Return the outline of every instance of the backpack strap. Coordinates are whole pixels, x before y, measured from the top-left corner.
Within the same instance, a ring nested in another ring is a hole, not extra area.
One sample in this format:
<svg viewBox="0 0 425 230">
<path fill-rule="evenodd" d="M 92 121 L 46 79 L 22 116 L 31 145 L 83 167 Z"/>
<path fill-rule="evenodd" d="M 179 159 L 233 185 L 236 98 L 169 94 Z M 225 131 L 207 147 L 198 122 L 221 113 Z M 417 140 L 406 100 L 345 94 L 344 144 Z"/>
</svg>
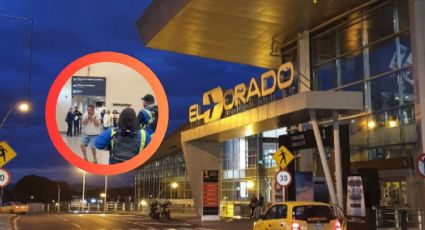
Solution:
<svg viewBox="0 0 425 230">
<path fill-rule="evenodd" d="M 143 150 L 145 146 L 146 142 L 146 131 L 142 129 L 141 131 L 140 129 L 141 138 L 139 152 Z"/>
<path fill-rule="evenodd" d="M 152 123 L 154 120 L 155 119 L 151 111 L 150 112 L 150 108 L 148 109 L 149 108 L 145 108 L 145 110 L 148 116 L 149 116 L 149 120 L 147 122 L 148 125 Z"/>
<path fill-rule="evenodd" d="M 110 139 L 111 141 L 111 149 L 113 149 L 114 141 L 113 140 L 116 135 L 117 132 L 115 128 L 112 128 L 111 131 Z"/>
</svg>

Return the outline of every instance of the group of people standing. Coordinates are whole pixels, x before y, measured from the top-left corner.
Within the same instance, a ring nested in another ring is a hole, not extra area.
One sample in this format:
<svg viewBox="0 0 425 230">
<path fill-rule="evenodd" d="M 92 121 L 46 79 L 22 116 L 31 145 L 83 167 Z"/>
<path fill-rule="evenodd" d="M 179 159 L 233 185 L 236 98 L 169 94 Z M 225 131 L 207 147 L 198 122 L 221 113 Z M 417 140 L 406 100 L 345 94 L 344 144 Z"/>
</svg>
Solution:
<svg viewBox="0 0 425 230">
<path fill-rule="evenodd" d="M 81 118 L 81 125 L 83 129 L 80 147 L 84 158 L 88 162 L 87 153 L 87 148 L 90 148 L 93 156 L 93 163 L 98 163 L 96 153 L 96 149 L 102 149 L 110 151 L 109 163 L 114 164 L 126 161 L 132 158 L 145 148 L 150 141 L 156 129 L 158 114 L 158 109 L 154 97 L 150 94 L 146 94 L 142 99 L 143 103 L 143 107 L 137 115 L 133 108 L 127 107 L 119 113 L 115 109 L 111 114 L 108 110 L 103 114 L 97 113 L 93 105 L 87 106 L 87 110 Z M 68 122 L 68 115 L 66 119 Z"/>
<path fill-rule="evenodd" d="M 67 136 L 79 135 L 81 132 L 81 124 L 80 124 L 82 117 L 82 113 L 79 111 L 77 105 L 74 110 L 71 107 L 68 112 L 65 120 L 67 124 L 68 128 L 67 129 Z"/>
<path fill-rule="evenodd" d="M 264 205 L 264 197 L 261 192 L 260 194 L 259 192 L 259 198 L 258 198 L 255 196 L 254 196 L 251 198 L 249 206 L 251 210 L 251 213 L 250 218 L 255 220 L 259 218 L 261 214 L 262 209 Z"/>
<path fill-rule="evenodd" d="M 117 110 L 113 110 L 111 114 L 110 110 L 106 110 L 106 113 L 104 110 L 101 114 L 102 120 L 102 125 L 104 130 L 106 130 L 109 128 L 113 127 L 117 127 L 118 123 L 119 114 L 120 114 Z"/>
</svg>

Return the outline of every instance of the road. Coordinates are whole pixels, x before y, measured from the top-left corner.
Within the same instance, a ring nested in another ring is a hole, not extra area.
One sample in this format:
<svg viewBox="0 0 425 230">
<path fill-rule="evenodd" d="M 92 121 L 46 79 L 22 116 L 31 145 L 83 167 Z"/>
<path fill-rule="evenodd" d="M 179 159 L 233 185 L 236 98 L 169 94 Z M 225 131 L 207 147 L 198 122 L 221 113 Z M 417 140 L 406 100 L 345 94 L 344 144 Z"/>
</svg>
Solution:
<svg viewBox="0 0 425 230">
<path fill-rule="evenodd" d="M 20 216 L 16 219 L 15 224 L 18 230 L 28 230 L 51 229 L 69 230 L 140 230 L 144 229 L 151 230 L 205 230 L 228 229 L 236 230 L 239 229 L 248 229 L 246 224 L 234 223 L 227 222 L 193 223 L 184 222 L 179 220 L 173 220 L 168 223 L 154 221 L 145 216 L 109 214 L 105 215 L 101 214 L 63 214 L 59 215 L 49 214 L 34 214 L 32 215 L 28 215 Z"/>
</svg>

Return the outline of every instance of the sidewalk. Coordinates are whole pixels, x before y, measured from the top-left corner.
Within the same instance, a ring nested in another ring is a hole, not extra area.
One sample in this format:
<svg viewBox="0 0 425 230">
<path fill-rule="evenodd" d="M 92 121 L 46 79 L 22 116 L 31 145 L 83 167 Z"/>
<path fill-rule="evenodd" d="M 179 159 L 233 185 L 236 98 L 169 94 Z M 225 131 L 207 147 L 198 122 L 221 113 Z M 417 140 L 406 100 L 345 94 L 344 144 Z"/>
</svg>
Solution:
<svg viewBox="0 0 425 230">
<path fill-rule="evenodd" d="M 10 219 L 16 215 L 8 214 L 0 214 L 0 230 L 11 230 L 12 228 L 10 224 Z"/>
</svg>

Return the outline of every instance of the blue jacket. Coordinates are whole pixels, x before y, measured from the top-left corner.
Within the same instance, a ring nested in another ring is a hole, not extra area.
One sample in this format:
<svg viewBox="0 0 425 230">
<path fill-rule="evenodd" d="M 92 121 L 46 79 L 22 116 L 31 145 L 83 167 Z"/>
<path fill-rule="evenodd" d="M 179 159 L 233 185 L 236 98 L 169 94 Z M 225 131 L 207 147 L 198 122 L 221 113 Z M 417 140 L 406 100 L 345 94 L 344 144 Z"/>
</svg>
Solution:
<svg viewBox="0 0 425 230">
<path fill-rule="evenodd" d="M 111 145 L 111 141 L 112 129 L 115 129 L 113 128 L 109 128 L 100 134 L 95 140 L 95 145 L 97 149 L 105 149 L 110 147 Z M 147 132 L 145 138 L 144 146 L 147 146 L 149 143 L 151 139 L 149 134 Z M 142 130 L 138 132 L 138 140 L 141 141 L 142 139 L 142 132 L 146 132 Z"/>
</svg>

